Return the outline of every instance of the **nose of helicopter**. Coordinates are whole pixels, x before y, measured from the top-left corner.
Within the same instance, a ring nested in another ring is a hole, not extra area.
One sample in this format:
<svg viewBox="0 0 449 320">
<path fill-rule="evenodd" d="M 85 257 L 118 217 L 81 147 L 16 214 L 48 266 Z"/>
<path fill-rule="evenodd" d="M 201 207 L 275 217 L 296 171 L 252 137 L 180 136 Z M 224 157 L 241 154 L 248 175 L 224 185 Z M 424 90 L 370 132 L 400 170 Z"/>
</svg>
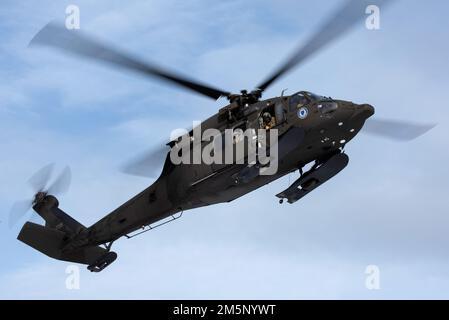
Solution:
<svg viewBox="0 0 449 320">
<path fill-rule="evenodd" d="M 358 105 L 354 105 L 356 106 L 355 111 L 356 116 L 360 116 L 366 119 L 367 119 L 375 114 L 375 109 L 372 105 L 366 104 L 362 104 Z"/>
</svg>

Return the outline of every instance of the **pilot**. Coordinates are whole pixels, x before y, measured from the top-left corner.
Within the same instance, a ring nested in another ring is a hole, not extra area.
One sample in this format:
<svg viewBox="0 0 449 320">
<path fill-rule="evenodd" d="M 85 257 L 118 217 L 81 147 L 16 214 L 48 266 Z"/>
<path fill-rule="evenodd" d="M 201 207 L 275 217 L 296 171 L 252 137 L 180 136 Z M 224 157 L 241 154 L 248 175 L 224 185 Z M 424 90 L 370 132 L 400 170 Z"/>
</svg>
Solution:
<svg viewBox="0 0 449 320">
<path fill-rule="evenodd" d="M 267 130 L 268 130 L 275 126 L 275 118 L 268 112 L 264 112 L 262 116 L 263 120 L 263 127 Z"/>
</svg>

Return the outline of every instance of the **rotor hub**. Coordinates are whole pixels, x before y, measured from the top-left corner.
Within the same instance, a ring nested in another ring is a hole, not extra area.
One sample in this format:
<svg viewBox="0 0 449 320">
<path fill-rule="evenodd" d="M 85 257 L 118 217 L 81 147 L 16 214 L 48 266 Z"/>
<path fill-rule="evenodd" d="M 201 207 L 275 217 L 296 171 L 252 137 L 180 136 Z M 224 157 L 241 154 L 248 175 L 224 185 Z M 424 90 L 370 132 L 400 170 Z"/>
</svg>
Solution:
<svg viewBox="0 0 449 320">
<path fill-rule="evenodd" d="M 47 192 L 41 191 L 40 191 L 36 193 L 34 197 L 33 202 L 32 201 L 33 206 L 43 201 L 46 196 L 47 196 Z"/>
<path fill-rule="evenodd" d="M 235 102 L 240 106 L 244 106 L 248 104 L 252 104 L 258 102 L 262 96 L 262 90 L 260 89 L 256 89 L 249 92 L 246 90 L 241 90 L 240 94 L 232 94 L 228 96 L 228 100 L 232 103 Z"/>
</svg>

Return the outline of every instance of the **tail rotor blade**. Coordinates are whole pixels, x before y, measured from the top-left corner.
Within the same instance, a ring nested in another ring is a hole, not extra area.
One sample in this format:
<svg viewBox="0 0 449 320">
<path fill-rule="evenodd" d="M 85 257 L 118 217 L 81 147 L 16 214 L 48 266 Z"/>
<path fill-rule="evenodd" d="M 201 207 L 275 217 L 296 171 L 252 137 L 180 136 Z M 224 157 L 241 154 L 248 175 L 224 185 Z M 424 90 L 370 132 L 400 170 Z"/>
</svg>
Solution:
<svg viewBox="0 0 449 320">
<path fill-rule="evenodd" d="M 71 181 L 71 171 L 70 167 L 67 166 L 58 177 L 47 190 L 48 194 L 52 194 L 53 195 L 58 194 L 62 194 L 68 191 Z"/>
<path fill-rule="evenodd" d="M 416 124 L 393 120 L 368 119 L 363 128 L 363 132 L 375 135 L 384 137 L 389 139 L 401 141 L 410 141 L 415 139 L 423 135 L 432 129 L 437 125 L 435 124 Z"/>
<path fill-rule="evenodd" d="M 15 202 L 11 208 L 9 216 L 9 228 L 13 227 L 20 219 L 24 217 L 33 206 L 33 204 L 36 199 L 36 195 L 40 192 L 45 196 L 47 194 L 60 194 L 68 191 L 71 180 L 71 171 L 69 167 L 66 167 L 51 185 L 47 186 L 53 172 L 54 164 L 52 163 L 42 168 L 33 175 L 28 181 L 31 186 L 34 190 L 35 194 L 31 200 L 27 200 Z"/>
<path fill-rule="evenodd" d="M 48 183 L 51 178 L 54 168 L 54 164 L 52 163 L 45 166 L 35 173 L 28 181 L 34 192 L 37 192 L 41 191 L 45 189 Z"/>
<path fill-rule="evenodd" d="M 10 211 L 9 218 L 9 228 L 11 228 L 16 225 L 19 221 L 21 219 L 25 216 L 27 212 L 31 209 L 32 205 L 32 201 L 30 200 L 22 200 L 24 201 L 19 201 L 13 204 L 13 205 Z"/>
</svg>

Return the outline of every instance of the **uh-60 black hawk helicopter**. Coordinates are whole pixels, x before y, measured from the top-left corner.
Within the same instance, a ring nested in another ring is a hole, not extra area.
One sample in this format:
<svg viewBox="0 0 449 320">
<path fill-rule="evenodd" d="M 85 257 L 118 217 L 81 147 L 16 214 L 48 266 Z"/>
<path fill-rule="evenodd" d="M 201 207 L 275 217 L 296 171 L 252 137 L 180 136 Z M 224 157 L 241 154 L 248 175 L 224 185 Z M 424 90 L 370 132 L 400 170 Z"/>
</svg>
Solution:
<svg viewBox="0 0 449 320">
<path fill-rule="evenodd" d="M 18 236 L 19 240 L 52 258 L 89 265 L 88 269 L 94 272 L 101 271 L 115 260 L 118 255 L 110 250 L 113 242 L 123 236 L 130 237 L 140 229 L 149 230 L 158 222 L 176 219 L 183 211 L 204 206 L 231 201 L 298 169 L 301 175 L 291 186 L 277 195 L 281 202 L 285 199 L 290 203 L 294 203 L 335 175 L 348 165 L 348 156 L 343 152 L 344 146 L 356 136 L 374 112 L 374 106 L 329 98 L 302 91 L 289 96 L 283 95 L 262 100 L 262 93 L 279 78 L 330 43 L 343 35 L 359 22 L 364 21 L 366 7 L 371 4 L 384 5 L 391 1 L 371 1 L 352 0 L 346 2 L 321 28 L 284 63 L 252 91 L 243 91 L 239 94 L 234 94 L 188 79 L 141 61 L 98 42 L 75 31 L 70 31 L 52 23 L 43 28 L 31 41 L 31 45 L 43 45 L 61 49 L 80 56 L 97 60 L 167 81 L 214 99 L 226 97 L 230 102 L 217 113 L 201 123 L 201 130 L 215 128 L 223 132 L 227 129 L 278 129 L 278 167 L 276 173 L 271 175 L 260 175 L 259 164 L 173 164 L 167 149 L 176 147 L 177 140 L 169 142 L 162 154 L 165 158 L 162 173 L 152 185 L 91 226 L 87 228 L 59 209 L 59 203 L 53 193 L 66 189 L 71 171 L 65 170 L 52 186 L 45 187 L 51 172 L 51 165 L 41 169 L 30 181 L 37 191 L 30 205 L 45 221 L 45 226 L 30 222 L 25 223 Z M 369 120 L 371 132 L 399 139 L 412 139 L 429 130 L 431 126 L 381 120 Z M 154 165 L 154 153 L 128 167 L 128 172 L 147 175 Z M 12 210 L 9 221 L 13 221 L 25 213 Z M 305 165 L 311 165 L 307 171 L 303 172 Z"/>
</svg>

